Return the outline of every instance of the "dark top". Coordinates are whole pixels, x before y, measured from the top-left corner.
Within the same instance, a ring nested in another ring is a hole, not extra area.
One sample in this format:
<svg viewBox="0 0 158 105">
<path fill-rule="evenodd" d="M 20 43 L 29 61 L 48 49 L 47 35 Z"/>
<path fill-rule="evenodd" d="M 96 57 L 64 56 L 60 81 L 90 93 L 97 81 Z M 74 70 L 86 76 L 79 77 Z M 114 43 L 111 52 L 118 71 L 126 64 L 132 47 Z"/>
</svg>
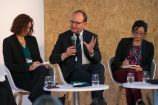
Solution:
<svg viewBox="0 0 158 105">
<path fill-rule="evenodd" d="M 119 69 L 122 64 L 122 63 L 128 55 L 131 48 L 132 46 L 133 48 L 133 38 L 125 38 L 121 39 L 121 40 L 118 45 L 117 48 L 113 63 L 112 64 L 112 69 L 113 71 Z M 141 43 L 142 49 L 142 64 L 140 66 L 142 67 L 143 71 L 150 71 L 151 64 L 153 59 L 154 53 L 154 47 L 152 43 L 148 41 L 144 40 L 142 40 L 142 45 Z"/>
<path fill-rule="evenodd" d="M 23 48 L 17 38 L 16 35 L 12 35 L 4 39 L 3 44 L 3 50 L 4 62 L 8 69 L 13 73 L 20 72 L 18 73 L 23 72 L 28 72 L 29 68 L 29 65 L 27 65 L 25 57 L 23 52 Z M 39 48 L 35 37 L 33 36 L 27 35 L 25 38 L 27 46 L 28 47 L 31 54 L 31 56 L 33 61 L 37 61 L 42 62 L 42 60 L 40 56 Z"/>
<path fill-rule="evenodd" d="M 141 54 L 142 50 L 141 46 L 132 46 L 130 49 L 129 53 L 126 58 L 129 62 L 130 65 L 140 65 L 141 67 L 142 61 L 142 52 Z"/>
<path fill-rule="evenodd" d="M 32 59 L 31 54 L 28 47 L 27 48 L 27 44 L 24 48 L 23 46 L 23 51 L 25 59 L 28 58 L 30 58 L 31 60 L 31 57 Z"/>
<path fill-rule="evenodd" d="M 66 58 L 63 62 L 61 58 L 61 54 L 66 51 L 66 49 L 72 45 L 71 37 L 73 36 L 73 32 L 70 30 L 69 30 L 65 32 L 60 34 L 56 43 L 53 50 L 51 55 L 50 55 L 49 59 L 52 64 L 58 63 L 60 66 L 63 74 L 65 78 L 69 76 L 69 75 L 72 71 L 74 69 L 75 61 L 75 56 L 73 56 Z M 85 55 L 88 59 L 90 62 L 91 63 L 99 63 L 101 60 L 101 56 L 98 46 L 98 41 L 97 41 L 95 46 L 94 47 L 94 56 L 92 57 L 90 57 L 90 55 L 85 45 L 83 44 L 84 51 Z M 88 43 L 89 43 L 92 37 L 93 36 L 97 37 L 98 36 L 86 30 L 84 30 L 83 33 L 83 41 L 87 42 Z"/>
</svg>

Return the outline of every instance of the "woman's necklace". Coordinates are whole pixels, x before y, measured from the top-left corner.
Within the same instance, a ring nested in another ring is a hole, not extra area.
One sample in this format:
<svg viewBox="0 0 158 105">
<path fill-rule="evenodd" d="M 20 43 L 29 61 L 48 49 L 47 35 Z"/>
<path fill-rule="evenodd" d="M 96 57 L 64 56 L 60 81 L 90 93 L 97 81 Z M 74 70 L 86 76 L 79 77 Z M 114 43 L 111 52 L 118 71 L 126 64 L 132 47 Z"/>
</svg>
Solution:
<svg viewBox="0 0 158 105">
<path fill-rule="evenodd" d="M 133 45 L 132 52 L 134 56 L 135 60 L 135 64 L 138 64 L 142 51 L 141 42 L 133 42 Z M 137 57 L 136 55 L 136 51 L 134 47 L 140 47 L 140 49 Z"/>
</svg>

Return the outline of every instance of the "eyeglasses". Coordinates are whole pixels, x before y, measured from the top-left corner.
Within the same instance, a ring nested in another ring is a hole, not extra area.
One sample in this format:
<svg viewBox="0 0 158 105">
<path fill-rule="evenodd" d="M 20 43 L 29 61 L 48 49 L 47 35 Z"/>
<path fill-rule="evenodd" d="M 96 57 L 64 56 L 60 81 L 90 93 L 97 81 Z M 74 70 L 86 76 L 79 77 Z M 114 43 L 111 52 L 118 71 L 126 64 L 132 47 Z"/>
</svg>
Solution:
<svg viewBox="0 0 158 105">
<path fill-rule="evenodd" d="M 134 32 L 134 35 L 138 35 L 143 36 L 145 33 Z"/>
<path fill-rule="evenodd" d="M 70 19 L 70 24 L 80 25 L 78 24 L 84 23 L 84 20 L 83 22 L 79 22 L 71 20 Z"/>
</svg>

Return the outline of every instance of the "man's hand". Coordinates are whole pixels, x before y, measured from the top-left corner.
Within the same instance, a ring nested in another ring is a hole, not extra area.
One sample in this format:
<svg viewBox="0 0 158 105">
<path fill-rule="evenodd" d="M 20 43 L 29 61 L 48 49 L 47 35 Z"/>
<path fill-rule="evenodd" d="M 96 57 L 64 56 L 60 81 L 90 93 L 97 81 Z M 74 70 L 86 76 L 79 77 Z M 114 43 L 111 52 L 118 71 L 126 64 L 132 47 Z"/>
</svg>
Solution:
<svg viewBox="0 0 158 105">
<path fill-rule="evenodd" d="M 61 57 L 62 61 L 68 57 L 71 56 L 75 56 L 76 54 L 76 50 L 75 46 L 71 46 L 69 47 L 68 47 L 66 51 L 63 53 L 62 53 Z"/>
<path fill-rule="evenodd" d="M 96 37 L 95 39 L 94 35 L 89 43 L 84 42 L 86 41 L 83 42 L 91 55 L 92 54 L 94 53 L 94 49 L 93 49 L 96 43 L 97 39 Z"/>
</svg>

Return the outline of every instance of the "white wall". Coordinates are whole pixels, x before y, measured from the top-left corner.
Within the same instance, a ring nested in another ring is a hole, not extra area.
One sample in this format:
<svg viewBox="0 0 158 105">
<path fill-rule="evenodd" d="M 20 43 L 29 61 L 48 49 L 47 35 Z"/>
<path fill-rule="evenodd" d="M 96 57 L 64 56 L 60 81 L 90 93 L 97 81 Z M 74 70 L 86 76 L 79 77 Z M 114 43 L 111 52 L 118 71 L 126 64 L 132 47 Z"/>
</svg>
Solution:
<svg viewBox="0 0 158 105">
<path fill-rule="evenodd" d="M 43 0 L 0 0 L 0 63 L 4 63 L 3 62 L 2 45 L 3 41 L 4 38 L 10 36 L 12 33 L 10 31 L 11 26 L 14 18 L 18 15 L 22 13 L 23 13 L 27 14 L 33 18 L 34 22 L 34 29 L 35 31 L 33 35 L 36 36 L 40 49 L 42 59 L 43 57 L 44 59 L 44 7 Z"/>
<path fill-rule="evenodd" d="M 10 36 L 12 33 L 10 31 L 11 26 L 14 18 L 18 15 L 22 13 L 23 13 L 27 14 L 33 18 L 34 22 L 34 29 L 35 31 L 33 35 L 36 36 L 40 49 L 41 57 L 44 58 L 44 7 L 43 0 L 0 0 L 0 63 L 4 63 L 3 62 L 2 45 L 3 41 L 4 38 Z M 24 99 L 23 105 L 31 105 L 31 104 L 28 100 L 26 96 Z"/>
</svg>

